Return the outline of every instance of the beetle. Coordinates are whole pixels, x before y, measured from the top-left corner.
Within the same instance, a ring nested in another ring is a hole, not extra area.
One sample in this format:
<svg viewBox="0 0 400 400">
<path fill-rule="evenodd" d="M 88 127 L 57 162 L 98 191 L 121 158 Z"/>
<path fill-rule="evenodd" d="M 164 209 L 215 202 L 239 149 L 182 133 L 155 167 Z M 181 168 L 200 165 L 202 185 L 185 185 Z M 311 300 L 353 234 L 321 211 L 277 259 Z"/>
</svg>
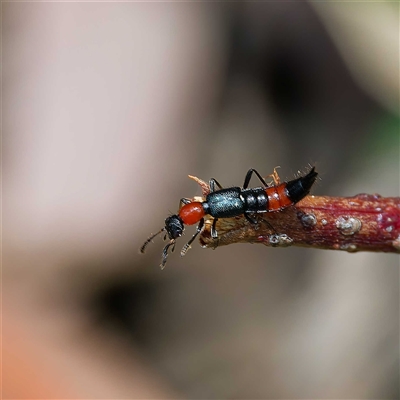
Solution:
<svg viewBox="0 0 400 400">
<path fill-rule="evenodd" d="M 252 215 L 261 213 L 278 212 L 295 204 L 308 195 L 318 175 L 313 166 L 307 174 L 290 181 L 280 183 L 279 178 L 275 170 L 273 176 L 275 184 L 269 186 L 261 175 L 254 169 L 249 169 L 247 173 L 242 187 L 235 187 L 223 188 L 217 180 L 213 178 L 209 181 L 210 192 L 206 197 L 205 201 L 192 201 L 187 198 L 182 198 L 180 202 L 181 206 L 177 214 L 168 216 L 165 220 L 165 226 L 159 231 L 148 238 L 140 248 L 140 252 L 144 253 L 147 246 L 154 238 L 165 231 L 164 241 L 168 235 L 169 241 L 162 251 L 161 269 L 165 267 L 167 260 L 169 247 L 174 252 L 176 239 L 182 236 L 186 225 L 193 225 L 198 223 L 196 231 L 192 237 L 183 247 L 180 256 L 184 256 L 197 236 L 201 232 L 204 225 L 204 217 L 208 215 L 214 218 L 211 229 L 211 235 L 213 239 L 217 239 L 216 224 L 219 218 L 230 218 L 242 215 L 252 224 L 259 223 Z M 254 173 L 262 184 L 262 186 L 248 189 L 248 185 Z"/>
</svg>

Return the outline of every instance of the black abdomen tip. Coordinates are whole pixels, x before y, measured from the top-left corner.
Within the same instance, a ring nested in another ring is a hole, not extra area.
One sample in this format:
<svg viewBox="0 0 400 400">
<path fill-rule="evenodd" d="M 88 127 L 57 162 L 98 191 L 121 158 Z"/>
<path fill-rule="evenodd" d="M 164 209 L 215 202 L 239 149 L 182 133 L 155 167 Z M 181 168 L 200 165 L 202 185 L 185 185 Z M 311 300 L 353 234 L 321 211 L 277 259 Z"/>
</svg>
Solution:
<svg viewBox="0 0 400 400">
<path fill-rule="evenodd" d="M 288 192 L 288 196 L 293 203 L 297 203 L 306 196 L 310 192 L 311 188 L 315 182 L 318 174 L 315 170 L 314 166 L 308 173 L 308 174 L 304 176 L 288 182 L 286 186 L 287 192 Z"/>
</svg>

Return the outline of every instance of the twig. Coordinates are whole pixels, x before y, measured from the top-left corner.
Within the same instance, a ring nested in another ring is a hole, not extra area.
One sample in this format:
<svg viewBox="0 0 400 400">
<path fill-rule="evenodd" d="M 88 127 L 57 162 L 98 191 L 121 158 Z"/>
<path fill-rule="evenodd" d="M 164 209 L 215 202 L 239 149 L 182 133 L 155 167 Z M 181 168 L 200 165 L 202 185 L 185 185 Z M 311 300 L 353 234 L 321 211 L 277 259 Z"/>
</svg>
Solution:
<svg viewBox="0 0 400 400">
<path fill-rule="evenodd" d="M 215 241 L 211 236 L 210 230 L 212 223 L 211 217 L 206 221 L 205 226 L 200 236 L 200 244 L 204 247 L 214 247 L 238 243 L 260 243 L 267 246 L 282 247 L 291 245 L 324 249 L 343 250 L 351 252 L 366 251 L 400 253 L 400 197 L 394 197 L 386 198 L 379 195 L 361 194 L 351 197 L 308 196 L 293 206 L 279 212 L 263 213 L 257 215 L 258 224 L 251 224 L 242 216 L 231 218 L 219 219 L 216 226 L 219 238 Z M 204 198 L 209 192 L 209 185 L 196 177 L 188 176 L 201 186 Z"/>
</svg>

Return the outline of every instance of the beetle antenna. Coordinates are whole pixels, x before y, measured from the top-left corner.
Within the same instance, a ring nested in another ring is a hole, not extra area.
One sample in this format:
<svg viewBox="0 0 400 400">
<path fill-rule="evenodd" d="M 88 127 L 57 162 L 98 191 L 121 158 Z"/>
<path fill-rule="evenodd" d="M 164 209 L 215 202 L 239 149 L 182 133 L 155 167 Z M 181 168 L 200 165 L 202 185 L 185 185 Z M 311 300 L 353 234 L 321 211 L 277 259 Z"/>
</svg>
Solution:
<svg viewBox="0 0 400 400">
<path fill-rule="evenodd" d="M 166 228 L 164 226 L 161 230 L 156 233 L 151 235 L 144 243 L 140 248 L 140 253 L 144 253 L 147 246 L 155 237 L 164 231 L 165 231 Z"/>
<path fill-rule="evenodd" d="M 173 252 L 175 248 L 175 239 L 171 239 L 169 243 L 164 247 L 162 254 L 162 261 L 160 265 L 161 269 L 164 269 L 165 266 L 167 261 L 168 255 L 168 250 L 170 246 L 173 246 L 171 252 Z"/>
</svg>

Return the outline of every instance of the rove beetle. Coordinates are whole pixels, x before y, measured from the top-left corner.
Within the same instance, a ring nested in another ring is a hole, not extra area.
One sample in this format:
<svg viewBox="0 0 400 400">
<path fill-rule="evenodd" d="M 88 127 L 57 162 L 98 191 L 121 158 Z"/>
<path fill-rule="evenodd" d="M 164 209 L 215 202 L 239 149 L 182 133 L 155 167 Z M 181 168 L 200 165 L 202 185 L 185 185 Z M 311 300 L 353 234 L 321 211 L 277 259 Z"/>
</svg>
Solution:
<svg viewBox="0 0 400 400">
<path fill-rule="evenodd" d="M 166 232 L 164 239 L 168 236 L 170 240 L 163 250 L 162 255 L 161 268 L 165 267 L 168 255 L 168 249 L 172 246 L 174 252 L 176 239 L 182 236 L 186 225 L 198 224 L 195 234 L 181 250 L 181 256 L 184 256 L 197 236 L 201 231 L 204 225 L 204 216 L 209 215 L 214 218 L 211 230 L 211 236 L 215 239 L 217 238 L 216 223 L 219 218 L 229 218 L 242 215 L 252 224 L 257 224 L 257 220 L 250 215 L 268 212 L 278 212 L 293 205 L 303 199 L 310 191 L 318 175 L 313 166 L 306 175 L 290 181 L 281 183 L 276 171 L 271 175 L 274 179 L 275 185 L 268 186 L 263 177 L 254 169 L 250 169 L 247 173 L 242 187 L 235 187 L 223 188 L 216 179 L 212 178 L 209 182 L 210 192 L 202 202 L 193 201 L 183 197 L 180 202 L 181 207 L 177 214 L 172 215 L 166 218 L 164 227 L 158 232 L 150 236 L 140 248 L 140 252 L 144 253 L 147 246 L 159 233 Z M 253 172 L 264 186 L 248 189 L 248 188 Z M 218 190 L 214 189 L 217 185 Z"/>
</svg>

